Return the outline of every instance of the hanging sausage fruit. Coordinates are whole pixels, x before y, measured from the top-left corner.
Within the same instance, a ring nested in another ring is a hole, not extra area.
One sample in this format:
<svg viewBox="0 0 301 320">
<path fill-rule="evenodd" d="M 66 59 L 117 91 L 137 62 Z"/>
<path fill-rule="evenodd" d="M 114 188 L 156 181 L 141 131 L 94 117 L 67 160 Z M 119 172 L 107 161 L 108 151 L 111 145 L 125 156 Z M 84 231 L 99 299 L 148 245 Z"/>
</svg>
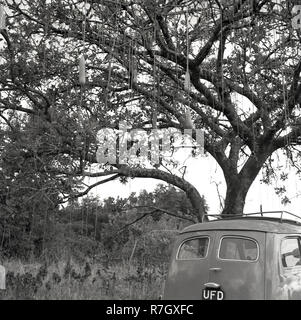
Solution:
<svg viewBox="0 0 301 320">
<path fill-rule="evenodd" d="M 4 9 L 4 7 L 1 3 L 0 8 L 0 30 L 2 30 L 6 29 L 6 13 Z"/>
<path fill-rule="evenodd" d="M 84 56 L 83 54 L 80 58 L 79 63 L 79 81 L 80 85 L 85 85 L 86 81 L 86 72 L 85 67 L 86 69 L 85 65 L 85 63 L 86 65 Z"/>
<path fill-rule="evenodd" d="M 186 59 L 186 71 L 185 75 L 184 88 L 186 91 L 190 91 L 191 84 L 190 81 L 189 63 L 189 40 L 188 23 L 188 16 L 186 12 L 186 44 L 187 48 Z"/>
<path fill-rule="evenodd" d="M 190 76 L 189 69 L 187 66 L 186 74 L 185 74 L 184 89 L 188 91 L 190 91 L 190 85 L 191 87 L 190 80 Z"/>
<path fill-rule="evenodd" d="M 183 116 L 183 121 L 182 126 L 183 124 L 184 129 L 194 129 L 194 125 L 191 117 L 191 113 L 189 109 L 187 108 L 186 107 L 184 118 Z"/>
</svg>

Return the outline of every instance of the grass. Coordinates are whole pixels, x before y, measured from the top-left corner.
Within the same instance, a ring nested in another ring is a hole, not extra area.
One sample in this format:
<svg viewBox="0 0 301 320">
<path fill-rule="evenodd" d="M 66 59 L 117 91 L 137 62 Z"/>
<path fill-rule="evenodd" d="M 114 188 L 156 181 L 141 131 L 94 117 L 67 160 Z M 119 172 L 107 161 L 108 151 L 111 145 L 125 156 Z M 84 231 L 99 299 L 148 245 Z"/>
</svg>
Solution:
<svg viewBox="0 0 301 320">
<path fill-rule="evenodd" d="M 3 263 L 7 271 L 6 283 L 6 290 L 0 291 L 0 299 L 9 300 L 29 299 L 46 300 L 109 300 L 118 299 L 126 300 L 128 299 L 139 300 L 157 299 L 162 294 L 166 271 L 166 265 L 157 265 L 141 266 L 144 264 L 133 261 L 129 262 L 124 260 L 116 263 L 86 261 L 81 263 L 70 260 L 60 260 L 55 263 L 47 262 L 41 263 L 35 262 L 26 264 L 19 260 L 8 260 Z"/>
</svg>

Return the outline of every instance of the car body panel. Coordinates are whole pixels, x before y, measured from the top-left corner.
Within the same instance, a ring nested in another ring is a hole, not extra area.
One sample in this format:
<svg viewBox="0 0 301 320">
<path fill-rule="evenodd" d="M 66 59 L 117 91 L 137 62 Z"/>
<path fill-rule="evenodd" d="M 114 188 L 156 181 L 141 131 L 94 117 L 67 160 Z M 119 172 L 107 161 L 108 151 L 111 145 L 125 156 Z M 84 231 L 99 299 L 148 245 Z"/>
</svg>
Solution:
<svg viewBox="0 0 301 320">
<path fill-rule="evenodd" d="M 211 256 L 213 247 L 211 244 L 214 240 L 214 237 L 206 232 L 194 232 L 183 236 L 179 237 L 174 248 L 170 265 L 168 277 L 165 288 L 165 298 L 168 299 L 170 298 L 175 300 L 190 299 L 201 299 L 201 291 L 204 287 L 203 284 L 209 281 L 209 277 L 208 273 L 202 271 L 209 269 L 209 256 Z M 184 240 L 194 238 L 196 237 L 209 237 L 209 249 L 205 258 L 192 260 L 180 260 L 176 259 L 179 248 Z"/>
<path fill-rule="evenodd" d="M 209 281 L 218 284 L 225 293 L 225 299 L 229 300 L 246 299 L 264 299 L 265 254 L 265 233 L 256 231 L 245 231 L 243 234 L 236 230 L 226 230 L 224 231 L 216 231 L 215 238 L 214 254 L 211 256 L 209 274 Z M 227 237 L 230 239 L 236 239 L 257 240 L 259 254 L 255 261 L 243 260 L 237 260 L 221 259 L 219 256 L 221 239 L 227 239 Z"/>
</svg>

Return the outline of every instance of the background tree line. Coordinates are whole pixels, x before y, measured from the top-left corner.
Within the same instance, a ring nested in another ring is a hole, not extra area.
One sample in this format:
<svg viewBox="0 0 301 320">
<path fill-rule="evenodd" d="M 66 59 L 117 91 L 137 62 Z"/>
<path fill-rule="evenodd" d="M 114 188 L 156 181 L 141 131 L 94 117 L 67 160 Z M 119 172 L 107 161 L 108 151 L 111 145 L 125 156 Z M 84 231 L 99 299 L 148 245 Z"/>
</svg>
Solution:
<svg viewBox="0 0 301 320">
<path fill-rule="evenodd" d="M 165 263 L 169 260 L 172 241 L 177 232 L 187 225 L 196 222 L 192 206 L 184 193 L 173 187 L 160 185 L 152 192 L 143 191 L 139 194 L 132 193 L 128 198 L 110 197 L 101 201 L 96 198 L 87 197 L 80 201 L 73 201 L 62 208 L 54 207 L 52 202 L 35 194 L 31 197 L 31 201 L 22 207 L 21 213 L 8 219 L 5 215 L 1 216 L 0 223 L 1 245 L 1 256 L 8 258 L 20 258 L 25 260 L 36 259 L 41 261 L 45 259 L 54 260 L 71 257 L 83 262 L 87 258 L 103 261 L 119 261 L 131 259 L 157 264 Z M 204 198 L 202 202 L 204 212 L 208 211 Z M 20 202 L 15 202 L 14 207 L 21 206 Z"/>
</svg>

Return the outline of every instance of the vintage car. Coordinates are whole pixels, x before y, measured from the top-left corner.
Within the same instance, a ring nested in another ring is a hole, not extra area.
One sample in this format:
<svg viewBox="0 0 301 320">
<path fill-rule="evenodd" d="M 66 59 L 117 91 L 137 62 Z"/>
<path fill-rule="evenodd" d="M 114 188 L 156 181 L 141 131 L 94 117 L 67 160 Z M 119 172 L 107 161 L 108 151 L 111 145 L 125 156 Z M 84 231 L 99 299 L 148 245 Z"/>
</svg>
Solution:
<svg viewBox="0 0 301 320">
<path fill-rule="evenodd" d="M 232 217 L 225 219 L 219 219 L 192 225 L 181 231 L 175 243 L 171 259 L 169 271 L 166 279 L 163 297 L 164 300 L 184 299 L 202 300 L 224 300 L 233 299 L 238 300 L 261 299 L 301 299 L 301 262 L 300 258 L 301 246 L 301 223 L 293 219 L 300 218 L 290 213 L 283 211 L 272 211 L 243 215 L 238 218 Z M 279 217 L 268 217 L 267 214 L 278 215 Z M 290 219 L 284 218 L 285 214 L 289 215 Z"/>
</svg>

